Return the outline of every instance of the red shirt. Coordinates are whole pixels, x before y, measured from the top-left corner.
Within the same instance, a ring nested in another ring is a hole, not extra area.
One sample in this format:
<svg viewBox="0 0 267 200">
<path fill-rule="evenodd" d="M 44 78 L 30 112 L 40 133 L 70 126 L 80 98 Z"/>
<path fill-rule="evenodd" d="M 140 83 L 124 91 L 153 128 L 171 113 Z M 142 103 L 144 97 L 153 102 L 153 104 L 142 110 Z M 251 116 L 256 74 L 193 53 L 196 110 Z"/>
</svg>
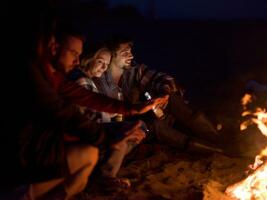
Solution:
<svg viewBox="0 0 267 200">
<path fill-rule="evenodd" d="M 73 81 L 67 79 L 64 74 L 58 71 L 56 71 L 52 72 L 50 68 L 48 67 L 47 66 L 45 70 L 47 75 L 50 82 L 60 95 L 62 95 L 66 101 L 77 104 L 81 106 L 83 106 L 100 111 L 111 113 L 118 113 L 126 115 L 129 115 L 131 107 L 130 104 L 114 99 L 108 97 L 104 95 L 90 91 L 80 86 L 76 83 Z"/>
</svg>

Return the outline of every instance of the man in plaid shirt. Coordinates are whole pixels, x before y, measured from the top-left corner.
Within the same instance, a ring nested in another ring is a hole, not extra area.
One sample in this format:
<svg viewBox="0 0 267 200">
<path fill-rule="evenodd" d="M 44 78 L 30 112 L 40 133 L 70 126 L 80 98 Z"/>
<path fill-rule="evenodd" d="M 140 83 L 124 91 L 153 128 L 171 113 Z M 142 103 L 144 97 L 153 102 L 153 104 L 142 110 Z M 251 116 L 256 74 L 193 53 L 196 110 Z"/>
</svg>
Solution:
<svg viewBox="0 0 267 200">
<path fill-rule="evenodd" d="M 186 104 L 183 98 L 184 90 L 178 86 L 174 78 L 165 73 L 164 73 L 149 69 L 145 64 L 132 64 L 133 56 L 132 51 L 131 53 L 133 42 L 127 38 L 120 37 L 114 38 L 107 44 L 112 52 L 112 57 L 110 65 L 107 71 L 98 79 L 95 82 L 101 93 L 113 98 L 117 98 L 119 92 L 122 92 L 124 100 L 125 101 L 133 103 L 138 103 L 144 101 L 144 93 L 149 92 L 154 97 L 164 95 L 170 95 L 169 101 L 166 105 L 162 105 L 166 117 L 162 120 L 157 119 L 156 117 L 146 116 L 143 119 L 154 133 L 159 141 L 174 147 L 182 149 L 197 149 L 196 146 L 209 150 L 216 151 L 221 151 L 220 149 L 214 148 L 208 143 L 206 143 L 206 140 L 213 143 L 218 141 L 218 133 L 209 120 L 205 117 L 203 113 L 195 112 Z M 192 138 L 198 138 L 197 141 Z"/>
</svg>

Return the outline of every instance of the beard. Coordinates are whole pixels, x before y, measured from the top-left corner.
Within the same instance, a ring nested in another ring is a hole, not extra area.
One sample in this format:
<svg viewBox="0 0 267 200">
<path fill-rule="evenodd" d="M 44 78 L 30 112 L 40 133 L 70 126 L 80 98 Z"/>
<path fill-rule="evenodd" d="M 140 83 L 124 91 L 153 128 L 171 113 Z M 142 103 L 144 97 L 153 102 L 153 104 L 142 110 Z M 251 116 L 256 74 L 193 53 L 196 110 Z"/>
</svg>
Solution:
<svg viewBox="0 0 267 200">
<path fill-rule="evenodd" d="M 123 66 L 123 69 L 130 69 L 132 65 L 130 64 L 132 64 L 132 60 L 127 60 Z"/>
<path fill-rule="evenodd" d="M 131 67 L 130 63 L 129 65 L 124 65 L 123 68 L 124 69 L 126 70 L 131 68 Z"/>
</svg>

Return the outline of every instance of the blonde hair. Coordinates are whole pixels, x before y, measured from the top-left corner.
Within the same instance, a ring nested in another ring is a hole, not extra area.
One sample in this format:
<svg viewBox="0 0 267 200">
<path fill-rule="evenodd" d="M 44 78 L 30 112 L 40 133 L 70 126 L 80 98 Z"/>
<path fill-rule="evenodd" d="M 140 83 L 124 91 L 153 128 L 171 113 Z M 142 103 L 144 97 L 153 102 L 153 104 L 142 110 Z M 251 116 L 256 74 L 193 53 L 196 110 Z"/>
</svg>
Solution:
<svg viewBox="0 0 267 200">
<path fill-rule="evenodd" d="M 82 58 L 81 62 L 80 67 L 83 71 L 87 71 L 93 66 L 91 65 L 93 62 L 97 57 L 100 53 L 105 52 L 109 52 L 111 55 L 111 51 L 106 47 L 103 47 L 97 50 L 97 51 L 93 53 L 89 53 L 88 55 L 83 58 Z"/>
</svg>

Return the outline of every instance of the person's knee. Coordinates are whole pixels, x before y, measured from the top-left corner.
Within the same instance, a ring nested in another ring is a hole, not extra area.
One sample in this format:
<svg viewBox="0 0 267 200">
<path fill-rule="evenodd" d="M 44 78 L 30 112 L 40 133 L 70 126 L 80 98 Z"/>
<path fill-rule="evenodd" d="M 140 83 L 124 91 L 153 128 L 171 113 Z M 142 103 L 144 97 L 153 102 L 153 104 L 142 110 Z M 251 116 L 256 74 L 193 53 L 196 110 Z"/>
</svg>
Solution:
<svg viewBox="0 0 267 200">
<path fill-rule="evenodd" d="M 83 153 L 85 155 L 83 156 L 87 161 L 87 163 L 92 165 L 95 166 L 98 160 L 99 156 L 99 151 L 97 147 L 91 146 L 86 146 Z"/>
<path fill-rule="evenodd" d="M 75 172 L 76 174 L 80 174 L 80 186 L 81 190 L 86 186 L 88 179 L 88 175 L 89 177 L 96 164 L 98 160 L 99 156 L 99 152 L 98 148 L 91 146 L 88 145 L 88 146 L 83 147 L 81 151 L 81 156 L 80 161 L 82 164 L 82 168 Z"/>
<path fill-rule="evenodd" d="M 76 172 L 82 167 L 86 166 L 87 165 L 91 167 L 91 168 L 95 166 L 98 160 L 98 155 L 99 153 L 97 148 L 89 145 L 84 145 L 82 146 L 72 146 L 72 147 L 68 149 L 68 162 L 71 175 L 72 174 Z"/>
</svg>

